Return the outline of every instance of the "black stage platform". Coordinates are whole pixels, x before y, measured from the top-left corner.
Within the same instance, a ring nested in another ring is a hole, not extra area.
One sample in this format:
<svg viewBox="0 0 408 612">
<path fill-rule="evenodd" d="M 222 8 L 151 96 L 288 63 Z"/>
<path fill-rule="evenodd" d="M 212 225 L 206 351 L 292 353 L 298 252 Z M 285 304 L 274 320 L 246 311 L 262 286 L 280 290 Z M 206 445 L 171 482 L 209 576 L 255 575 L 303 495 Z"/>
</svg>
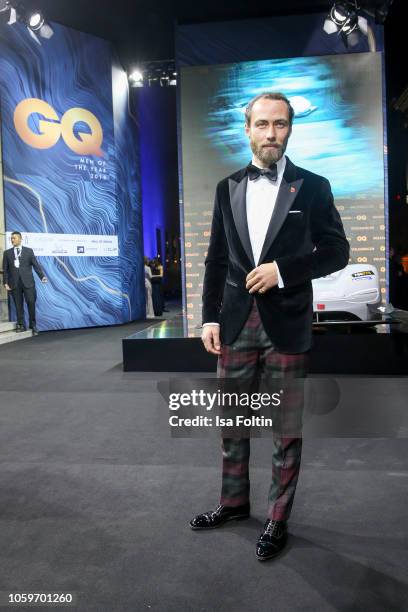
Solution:
<svg viewBox="0 0 408 612">
<path fill-rule="evenodd" d="M 395 310 L 392 314 L 366 322 L 334 322 L 314 325 L 314 343 L 311 353 L 311 374 L 361 375 L 408 375 L 408 311 Z M 181 314 L 169 320 L 161 322 L 123 339 L 123 371 L 207 372 L 216 372 L 216 357 L 207 353 L 201 344 L 201 328 L 197 329 L 192 337 L 186 337 L 183 331 L 183 318 Z"/>
<path fill-rule="evenodd" d="M 314 325 L 314 344 L 311 353 L 311 374 L 388 375 L 408 375 L 408 311 L 396 310 L 391 314 L 367 323 L 351 322 L 336 322 Z M 183 330 L 183 318 L 181 314 L 169 320 L 154 324 L 150 327 L 123 339 L 123 368 L 125 372 L 216 372 L 216 357 L 207 353 L 201 344 L 201 329 L 195 330 L 193 337 L 185 337 Z"/>
</svg>

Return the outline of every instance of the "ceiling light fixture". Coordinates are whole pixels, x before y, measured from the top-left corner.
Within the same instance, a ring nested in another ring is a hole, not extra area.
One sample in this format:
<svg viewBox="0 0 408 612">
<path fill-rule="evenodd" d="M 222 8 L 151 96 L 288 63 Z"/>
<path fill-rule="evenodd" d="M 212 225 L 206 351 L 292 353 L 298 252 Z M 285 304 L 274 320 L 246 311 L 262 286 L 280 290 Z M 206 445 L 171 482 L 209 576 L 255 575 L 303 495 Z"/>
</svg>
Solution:
<svg viewBox="0 0 408 612">
<path fill-rule="evenodd" d="M 132 86 L 135 87 L 143 87 L 144 83 L 143 84 L 144 79 L 143 72 L 139 69 L 134 69 L 129 75 L 129 80 Z"/>
<path fill-rule="evenodd" d="M 151 87 L 162 87 L 177 86 L 177 73 L 174 60 L 158 60 L 160 61 L 155 61 L 143 63 L 142 67 L 132 70 L 129 74 L 129 82 L 132 87 L 142 87 L 146 86 Z"/>
<path fill-rule="evenodd" d="M 323 27 L 324 31 L 328 34 L 336 33 L 341 36 L 346 46 L 355 46 L 359 40 L 359 31 L 367 35 L 368 25 L 367 20 L 359 14 L 360 8 L 357 3 L 357 0 L 350 1 L 334 2 L 334 3 L 324 23 Z"/>
<path fill-rule="evenodd" d="M 33 32 L 39 31 L 44 24 L 45 21 L 43 16 L 41 12 L 37 11 L 35 11 L 27 14 L 26 19 L 27 28 L 28 26 Z"/>
<path fill-rule="evenodd" d="M 27 9 L 21 1 L 0 0 L 0 23 L 9 25 L 13 25 L 18 21 L 25 25 L 31 37 L 39 44 L 41 44 L 40 38 L 48 39 L 52 37 L 54 33 L 53 29 L 46 21 L 41 11 L 37 10 Z"/>
<path fill-rule="evenodd" d="M 13 8 L 8 0 L 0 0 L 0 23 L 8 25 L 14 24 L 17 20 L 17 14 L 15 8 Z"/>
</svg>

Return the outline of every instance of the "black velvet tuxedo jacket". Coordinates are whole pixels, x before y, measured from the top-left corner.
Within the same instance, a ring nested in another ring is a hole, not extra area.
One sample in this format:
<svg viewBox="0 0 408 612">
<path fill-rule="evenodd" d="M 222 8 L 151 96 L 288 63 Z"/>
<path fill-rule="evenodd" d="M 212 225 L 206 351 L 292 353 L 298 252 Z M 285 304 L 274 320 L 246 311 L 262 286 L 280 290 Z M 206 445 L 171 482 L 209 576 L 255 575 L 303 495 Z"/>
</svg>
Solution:
<svg viewBox="0 0 408 612">
<path fill-rule="evenodd" d="M 234 342 L 245 323 L 255 298 L 263 325 L 277 351 L 285 353 L 300 353 L 310 350 L 312 335 L 313 297 L 311 280 L 327 275 L 346 266 L 349 258 L 349 247 L 340 217 L 334 205 L 330 185 L 327 179 L 296 166 L 287 157 L 286 166 L 258 265 L 276 260 L 285 288 L 274 287 L 263 294 L 250 295 L 246 287 L 246 275 L 255 268 L 247 224 L 246 207 L 247 172 L 246 167 L 224 179 L 217 185 L 210 241 L 205 264 L 205 273 L 203 287 L 203 322 L 219 322 L 221 327 L 221 342 L 228 345 Z"/>
<path fill-rule="evenodd" d="M 27 247 L 21 247 L 20 262 L 19 268 L 15 267 L 14 262 L 15 258 L 14 247 L 5 250 L 3 254 L 3 283 L 9 285 L 12 291 L 17 285 L 20 278 L 24 287 L 31 288 L 35 286 L 35 283 L 32 271 L 33 267 L 40 279 L 41 279 L 45 276 L 42 268 L 38 262 L 32 249 Z"/>
</svg>

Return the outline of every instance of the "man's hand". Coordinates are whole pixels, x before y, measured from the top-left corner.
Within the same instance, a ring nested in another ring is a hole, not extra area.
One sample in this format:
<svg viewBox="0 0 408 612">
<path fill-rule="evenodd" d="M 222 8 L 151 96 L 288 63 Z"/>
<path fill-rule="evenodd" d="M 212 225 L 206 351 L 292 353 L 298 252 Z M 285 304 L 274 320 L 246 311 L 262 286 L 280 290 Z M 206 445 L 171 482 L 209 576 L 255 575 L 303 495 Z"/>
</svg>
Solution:
<svg viewBox="0 0 408 612">
<path fill-rule="evenodd" d="M 47 283 L 48 281 L 47 277 L 44 276 L 41 280 L 42 283 Z"/>
<path fill-rule="evenodd" d="M 278 271 L 276 262 L 262 264 L 257 267 L 248 274 L 246 278 L 246 287 L 249 291 L 250 295 L 257 292 L 264 293 L 278 284 Z"/>
<path fill-rule="evenodd" d="M 220 327 L 217 325 L 207 325 L 203 327 L 201 339 L 207 352 L 217 355 L 221 355 L 220 331 Z"/>
<path fill-rule="evenodd" d="M 7 284 L 3 285 L 5 286 L 5 288 L 7 291 L 11 291 L 11 289 L 9 285 Z"/>
</svg>

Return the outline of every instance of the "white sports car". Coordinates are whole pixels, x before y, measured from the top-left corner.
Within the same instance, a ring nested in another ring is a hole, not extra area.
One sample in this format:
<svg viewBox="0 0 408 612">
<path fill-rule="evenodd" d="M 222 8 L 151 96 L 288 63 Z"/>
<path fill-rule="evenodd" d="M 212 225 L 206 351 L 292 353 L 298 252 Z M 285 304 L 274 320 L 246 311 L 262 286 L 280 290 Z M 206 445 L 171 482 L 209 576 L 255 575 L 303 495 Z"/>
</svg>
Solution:
<svg viewBox="0 0 408 612">
<path fill-rule="evenodd" d="M 368 321 L 381 303 L 381 296 L 378 271 L 375 266 L 364 264 L 350 264 L 341 270 L 329 275 L 312 281 L 313 291 L 313 302 L 314 318 L 315 322 L 338 321 Z"/>
</svg>

